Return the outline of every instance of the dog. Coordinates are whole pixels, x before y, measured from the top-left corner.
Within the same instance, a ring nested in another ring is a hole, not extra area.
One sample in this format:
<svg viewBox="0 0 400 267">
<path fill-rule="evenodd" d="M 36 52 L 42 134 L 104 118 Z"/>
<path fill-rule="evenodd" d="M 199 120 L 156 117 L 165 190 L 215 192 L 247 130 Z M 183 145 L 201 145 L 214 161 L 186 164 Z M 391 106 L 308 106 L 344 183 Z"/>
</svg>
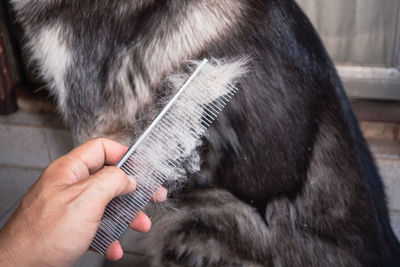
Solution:
<svg viewBox="0 0 400 267">
<path fill-rule="evenodd" d="M 58 109 L 69 126 L 77 144 L 96 136 L 105 136 L 129 145 L 149 121 L 165 90 L 162 83 L 171 74 L 184 69 L 186 60 L 207 58 L 228 60 L 247 56 L 249 70 L 236 85 L 240 90 L 196 152 L 201 158 L 199 171 L 190 174 L 190 182 L 172 194 L 180 213 L 166 210 L 155 215 L 152 232 L 144 236 L 148 266 L 400 266 L 400 246 L 390 226 L 383 186 L 372 157 L 357 124 L 336 71 L 311 23 L 293 0 L 137 0 L 101 1 L 56 0 L 10 0 L 25 33 L 27 51 L 57 101 Z"/>
</svg>

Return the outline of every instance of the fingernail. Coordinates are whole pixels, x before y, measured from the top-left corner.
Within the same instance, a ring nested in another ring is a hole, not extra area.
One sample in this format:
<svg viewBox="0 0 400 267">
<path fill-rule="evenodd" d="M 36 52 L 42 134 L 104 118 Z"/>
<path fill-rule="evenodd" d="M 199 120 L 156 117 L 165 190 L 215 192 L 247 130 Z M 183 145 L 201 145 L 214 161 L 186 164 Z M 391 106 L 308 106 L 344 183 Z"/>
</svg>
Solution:
<svg viewBox="0 0 400 267">
<path fill-rule="evenodd" d="M 133 176 L 129 175 L 127 175 L 129 182 L 130 180 L 131 188 L 130 187 L 131 191 L 134 191 L 136 188 L 137 183 L 135 178 Z"/>
<path fill-rule="evenodd" d="M 163 187 L 159 187 L 157 191 L 153 196 L 153 201 L 160 202 L 162 202 L 166 200 L 167 196 L 167 190 Z"/>
</svg>

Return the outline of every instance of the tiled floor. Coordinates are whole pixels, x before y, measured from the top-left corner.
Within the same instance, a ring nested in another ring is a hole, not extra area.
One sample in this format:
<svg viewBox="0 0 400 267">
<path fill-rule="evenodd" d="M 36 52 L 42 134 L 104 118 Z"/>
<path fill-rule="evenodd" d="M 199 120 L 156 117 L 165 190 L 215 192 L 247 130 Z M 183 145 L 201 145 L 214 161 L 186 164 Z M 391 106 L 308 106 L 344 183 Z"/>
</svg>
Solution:
<svg viewBox="0 0 400 267">
<path fill-rule="evenodd" d="M 9 116 L 0 116 L 0 227 L 4 224 L 7 218 L 15 208 L 21 198 L 28 188 L 39 176 L 43 168 L 53 160 L 67 152 L 73 147 L 72 137 L 70 133 L 63 125 L 57 116 L 49 114 L 43 114 L 24 112 L 21 111 Z M 377 162 L 386 185 L 391 214 L 392 224 L 398 237 L 400 238 L 400 193 L 400 158 L 389 155 L 381 152 L 380 147 L 376 147 L 372 149 L 376 152 Z M 76 266 L 102 266 L 104 262 L 101 257 L 92 253 L 87 253 Z M 104 266 L 129 266 L 130 260 L 133 256 L 128 253 L 121 262 L 114 264 L 105 262 Z M 130 233 L 128 237 L 123 238 L 122 243 L 128 245 L 131 239 L 134 234 Z"/>
</svg>

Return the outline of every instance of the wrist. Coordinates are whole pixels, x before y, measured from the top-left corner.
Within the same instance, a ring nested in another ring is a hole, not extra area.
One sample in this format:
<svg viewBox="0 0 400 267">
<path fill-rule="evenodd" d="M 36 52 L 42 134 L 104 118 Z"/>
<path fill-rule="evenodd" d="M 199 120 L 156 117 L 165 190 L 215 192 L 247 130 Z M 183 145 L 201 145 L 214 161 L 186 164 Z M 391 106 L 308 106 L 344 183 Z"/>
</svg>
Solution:
<svg viewBox="0 0 400 267">
<path fill-rule="evenodd" d="M 40 266 L 39 262 L 36 262 L 34 257 L 32 257 L 32 248 L 25 247 L 26 243 L 22 240 L 18 240 L 18 236 L 13 234 L 12 235 L 12 231 L 8 231 L 7 227 L 0 230 L 0 266 Z"/>
<path fill-rule="evenodd" d="M 4 231 L 0 231 L 0 265 L 3 266 L 16 266 L 19 264 L 16 259 L 15 253 L 13 253 L 12 244 L 9 244 L 5 235 Z"/>
</svg>

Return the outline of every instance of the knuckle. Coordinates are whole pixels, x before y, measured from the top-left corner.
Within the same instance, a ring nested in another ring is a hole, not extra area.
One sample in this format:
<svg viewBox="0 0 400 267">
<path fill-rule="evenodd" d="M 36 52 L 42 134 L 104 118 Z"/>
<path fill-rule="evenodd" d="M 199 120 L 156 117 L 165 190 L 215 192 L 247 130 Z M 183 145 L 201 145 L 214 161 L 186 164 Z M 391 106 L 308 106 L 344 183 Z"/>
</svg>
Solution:
<svg viewBox="0 0 400 267">
<path fill-rule="evenodd" d="M 57 159 L 47 166 L 43 172 L 43 176 L 62 176 L 60 177 L 67 176 L 76 176 L 80 173 L 86 170 L 82 162 L 68 155 L 65 155 Z"/>
<path fill-rule="evenodd" d="M 51 167 L 52 165 L 56 168 L 67 168 L 74 167 L 78 164 L 77 160 L 72 157 L 68 155 L 65 155 L 57 159 L 52 163 L 48 166 Z"/>
</svg>

